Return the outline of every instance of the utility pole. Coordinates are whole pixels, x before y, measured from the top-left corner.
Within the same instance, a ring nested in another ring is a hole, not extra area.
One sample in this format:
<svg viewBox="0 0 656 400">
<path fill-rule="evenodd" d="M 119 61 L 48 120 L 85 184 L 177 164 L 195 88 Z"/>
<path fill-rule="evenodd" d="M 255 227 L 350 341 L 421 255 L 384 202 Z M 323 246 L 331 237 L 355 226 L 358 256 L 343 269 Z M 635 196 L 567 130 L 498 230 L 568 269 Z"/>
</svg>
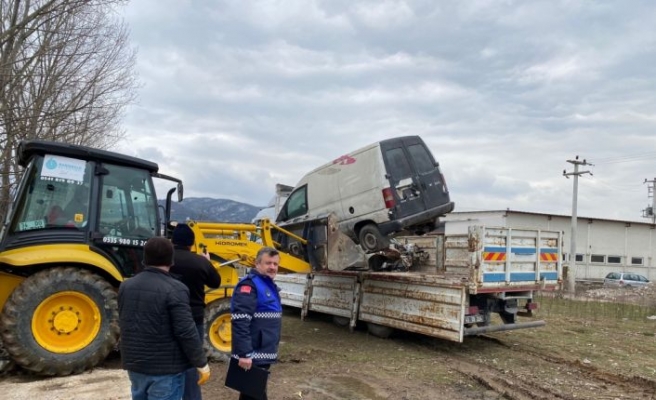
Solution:
<svg viewBox="0 0 656 400">
<path fill-rule="evenodd" d="M 654 190 L 656 186 L 656 177 L 650 181 L 646 179 L 643 183 L 648 183 L 652 184 L 648 186 L 648 198 L 652 197 L 652 205 L 647 207 L 643 212 L 643 217 L 650 218 L 652 219 L 652 224 L 656 224 L 656 197 L 654 194 Z"/>
<path fill-rule="evenodd" d="M 569 176 L 573 176 L 573 195 L 572 206 L 571 229 L 568 278 L 568 289 L 570 293 L 575 293 L 576 260 L 576 247 L 577 225 L 577 208 L 578 186 L 578 177 L 586 173 L 592 175 L 591 171 L 579 171 L 579 166 L 593 165 L 588 163 L 584 160 L 579 162 L 579 156 L 577 155 L 574 160 L 567 160 L 567 162 L 574 165 L 574 171 L 572 172 L 563 171 L 563 176 L 569 179 Z"/>
</svg>

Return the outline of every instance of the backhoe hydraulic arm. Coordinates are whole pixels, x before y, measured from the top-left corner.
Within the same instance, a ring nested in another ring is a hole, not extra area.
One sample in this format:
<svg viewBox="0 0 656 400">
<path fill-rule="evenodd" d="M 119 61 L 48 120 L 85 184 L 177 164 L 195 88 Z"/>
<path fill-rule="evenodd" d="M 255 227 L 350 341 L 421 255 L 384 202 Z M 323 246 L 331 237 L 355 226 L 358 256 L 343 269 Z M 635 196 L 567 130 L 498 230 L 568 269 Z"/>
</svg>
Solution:
<svg viewBox="0 0 656 400">
<path fill-rule="evenodd" d="M 280 243 L 273 240 L 272 229 L 297 243 L 300 248 L 307 248 L 308 241 L 271 223 L 267 220 L 263 220 L 260 224 L 247 224 L 212 222 L 201 222 L 189 221 L 188 224 L 194 231 L 198 248 L 204 252 L 209 253 L 212 258 L 217 258 L 222 265 L 237 263 L 247 267 L 254 267 L 257 253 L 262 247 L 271 247 L 280 250 L 280 266 L 281 272 L 310 273 L 312 269 L 310 262 L 303 258 L 302 254 L 293 255 L 282 250 Z"/>
</svg>

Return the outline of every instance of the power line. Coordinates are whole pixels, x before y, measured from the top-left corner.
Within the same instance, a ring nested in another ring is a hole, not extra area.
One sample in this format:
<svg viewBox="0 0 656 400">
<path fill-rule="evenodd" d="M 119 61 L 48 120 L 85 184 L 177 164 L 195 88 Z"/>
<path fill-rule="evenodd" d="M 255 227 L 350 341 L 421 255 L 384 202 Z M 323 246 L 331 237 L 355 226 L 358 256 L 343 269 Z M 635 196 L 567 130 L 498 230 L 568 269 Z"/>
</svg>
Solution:
<svg viewBox="0 0 656 400">
<path fill-rule="evenodd" d="M 596 159 L 595 162 L 597 164 L 613 164 L 646 160 L 653 160 L 656 156 L 656 152 L 645 152 L 647 153 L 642 153 L 630 155 L 602 158 Z"/>
<path fill-rule="evenodd" d="M 606 187 L 613 189 L 619 189 L 624 190 L 630 192 L 638 192 L 643 190 L 643 184 L 626 185 L 612 184 L 606 181 L 598 179 L 590 179 L 586 181 L 598 183 Z M 586 180 L 581 177 L 584 183 Z"/>
</svg>

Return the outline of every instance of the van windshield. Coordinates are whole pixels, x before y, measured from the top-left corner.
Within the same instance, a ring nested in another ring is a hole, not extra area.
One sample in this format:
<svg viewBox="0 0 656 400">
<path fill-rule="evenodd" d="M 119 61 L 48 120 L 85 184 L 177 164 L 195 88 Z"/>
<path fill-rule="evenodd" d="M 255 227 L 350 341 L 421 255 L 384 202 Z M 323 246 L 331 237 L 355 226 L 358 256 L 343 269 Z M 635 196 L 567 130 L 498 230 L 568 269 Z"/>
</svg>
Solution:
<svg viewBox="0 0 656 400">
<path fill-rule="evenodd" d="M 292 193 L 288 199 L 283 209 L 280 214 L 280 220 L 283 221 L 300 216 L 306 214 L 308 210 L 306 197 L 307 191 L 307 185 L 304 185 Z"/>
</svg>

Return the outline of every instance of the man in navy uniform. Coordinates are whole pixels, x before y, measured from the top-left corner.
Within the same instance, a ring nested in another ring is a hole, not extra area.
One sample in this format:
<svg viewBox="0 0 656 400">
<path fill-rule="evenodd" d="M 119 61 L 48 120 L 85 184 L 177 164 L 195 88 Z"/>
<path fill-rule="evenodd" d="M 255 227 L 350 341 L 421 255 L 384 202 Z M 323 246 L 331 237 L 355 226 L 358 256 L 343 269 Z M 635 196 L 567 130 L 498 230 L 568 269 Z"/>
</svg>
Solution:
<svg viewBox="0 0 656 400">
<path fill-rule="evenodd" d="M 278 286 L 273 282 L 278 270 L 280 259 L 279 251 L 270 247 L 264 247 L 258 251 L 254 268 L 238 283 L 233 292 L 231 303 L 232 337 L 232 357 L 238 359 L 238 365 L 248 371 L 253 365 L 266 369 L 277 360 L 282 323 L 282 308 Z M 248 400 L 252 398 L 241 393 L 239 400 Z"/>
</svg>

